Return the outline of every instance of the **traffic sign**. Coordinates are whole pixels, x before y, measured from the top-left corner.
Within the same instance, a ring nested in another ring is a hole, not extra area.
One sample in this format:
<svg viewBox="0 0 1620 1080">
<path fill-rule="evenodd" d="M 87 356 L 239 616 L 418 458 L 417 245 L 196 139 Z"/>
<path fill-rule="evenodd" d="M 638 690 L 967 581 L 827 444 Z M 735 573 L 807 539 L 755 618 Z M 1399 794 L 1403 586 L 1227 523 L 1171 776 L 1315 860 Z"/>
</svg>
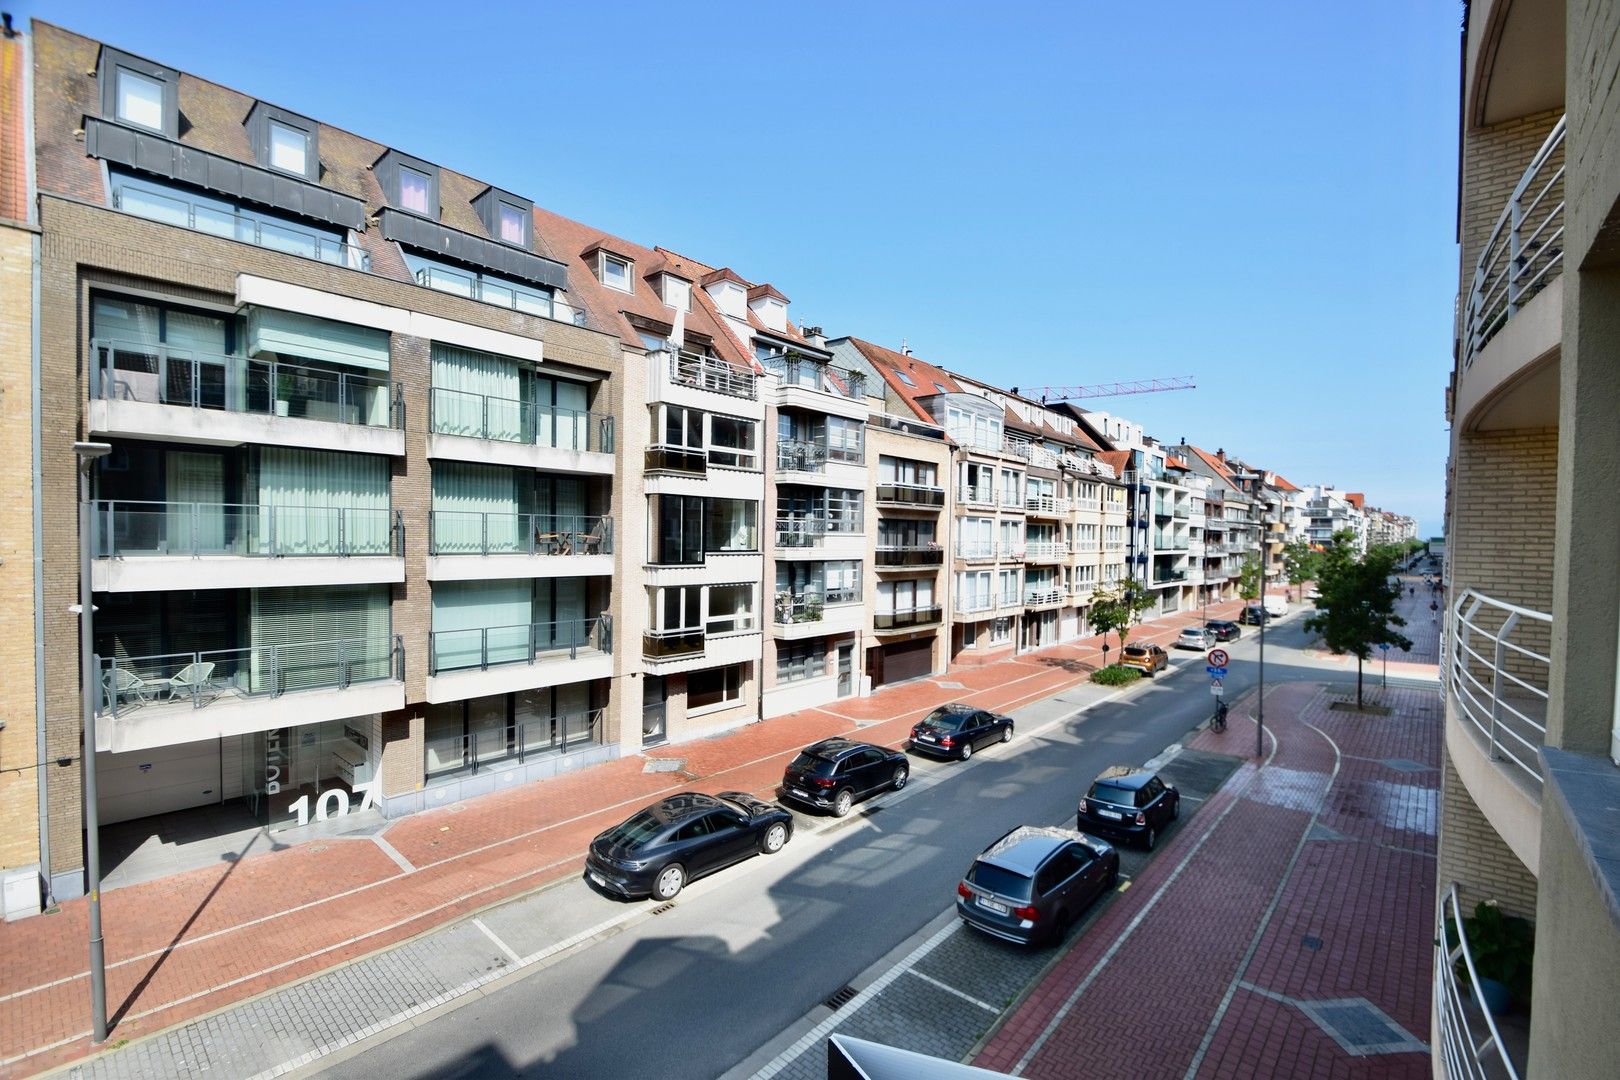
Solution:
<svg viewBox="0 0 1620 1080">
<path fill-rule="evenodd" d="M 1212 680 L 1211 687 L 1211 691 L 1214 696 L 1219 697 L 1223 696 L 1224 691 L 1222 681 L 1218 680 Z"/>
<path fill-rule="evenodd" d="M 1388 643 L 1381 643 L 1379 647 L 1381 651 L 1387 652 L 1392 646 Z"/>
<path fill-rule="evenodd" d="M 1206 666 L 1207 673 L 1217 678 L 1224 678 L 1227 674 L 1227 669 L 1224 667 Z"/>
<path fill-rule="evenodd" d="M 1229 656 L 1226 650 L 1218 648 L 1211 650 L 1207 655 L 1208 664 L 1212 667 L 1225 668 L 1229 661 Z"/>
</svg>

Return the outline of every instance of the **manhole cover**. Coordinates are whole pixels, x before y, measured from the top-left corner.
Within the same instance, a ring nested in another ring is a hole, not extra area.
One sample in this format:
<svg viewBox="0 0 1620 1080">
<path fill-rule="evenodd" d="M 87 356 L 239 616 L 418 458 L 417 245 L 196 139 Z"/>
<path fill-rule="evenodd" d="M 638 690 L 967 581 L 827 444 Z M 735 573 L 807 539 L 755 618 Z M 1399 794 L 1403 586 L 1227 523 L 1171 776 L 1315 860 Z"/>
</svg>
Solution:
<svg viewBox="0 0 1620 1080">
<path fill-rule="evenodd" d="M 1363 998 L 1322 1001 L 1296 1001 L 1297 1006 L 1348 1053 L 1357 1056 L 1411 1052 L 1428 1052 L 1428 1046 L 1407 1032 L 1369 1001 Z"/>
<path fill-rule="evenodd" d="M 667 758 L 648 758 L 644 765 L 644 773 L 664 773 L 680 771 L 684 767 L 685 759 Z"/>
</svg>

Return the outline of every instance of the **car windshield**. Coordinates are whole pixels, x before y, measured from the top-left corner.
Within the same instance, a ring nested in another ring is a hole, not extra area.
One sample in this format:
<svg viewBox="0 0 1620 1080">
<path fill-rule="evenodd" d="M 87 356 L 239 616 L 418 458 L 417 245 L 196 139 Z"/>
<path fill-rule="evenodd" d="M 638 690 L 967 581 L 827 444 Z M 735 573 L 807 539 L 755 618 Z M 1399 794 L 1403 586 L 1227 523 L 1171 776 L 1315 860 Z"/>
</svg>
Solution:
<svg viewBox="0 0 1620 1080">
<path fill-rule="evenodd" d="M 821 776 L 830 775 L 834 766 L 834 761 L 805 752 L 800 752 L 789 767 L 791 771 Z"/>
<path fill-rule="evenodd" d="M 949 710 L 945 708 L 939 708 L 922 721 L 920 726 L 942 731 L 957 731 L 965 721 L 968 714 Z"/>
<path fill-rule="evenodd" d="M 633 850 L 642 847 L 661 833 L 665 824 L 649 810 L 643 810 L 603 834 L 605 839 L 611 844 L 629 850 Z"/>
<path fill-rule="evenodd" d="M 1097 783 L 1092 786 L 1089 797 L 1096 800 L 1117 805 L 1134 806 L 1135 800 L 1134 789 L 1103 783 Z"/>
<path fill-rule="evenodd" d="M 1202 638 L 1204 633 L 1202 630 L 1194 629 L 1186 629 L 1182 631 L 1182 637 L 1195 638 Z"/>
<path fill-rule="evenodd" d="M 1031 894 L 1032 880 L 1028 877 L 992 864 L 981 862 L 975 862 L 968 872 L 967 880 L 980 888 L 998 895 L 1019 900 L 1027 900 Z"/>
</svg>

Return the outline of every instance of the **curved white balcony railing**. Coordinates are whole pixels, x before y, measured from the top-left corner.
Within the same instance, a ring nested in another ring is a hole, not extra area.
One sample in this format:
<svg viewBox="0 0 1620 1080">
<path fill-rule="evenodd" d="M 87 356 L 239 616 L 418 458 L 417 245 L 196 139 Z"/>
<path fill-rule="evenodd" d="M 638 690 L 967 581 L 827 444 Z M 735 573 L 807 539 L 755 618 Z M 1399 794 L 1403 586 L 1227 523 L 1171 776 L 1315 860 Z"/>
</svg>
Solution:
<svg viewBox="0 0 1620 1080">
<path fill-rule="evenodd" d="M 1462 963 L 1470 986 L 1478 985 L 1478 976 L 1466 933 L 1455 884 L 1437 907 L 1435 932 L 1434 997 L 1439 1055 L 1445 1077 L 1472 1080 L 1518 1080 L 1519 1074 L 1503 1044 L 1502 1037 L 1490 1012 L 1465 994 L 1457 975 L 1457 964 Z"/>
<path fill-rule="evenodd" d="M 1492 759 L 1511 771 L 1522 771 L 1538 790 L 1542 781 L 1538 752 L 1545 739 L 1550 658 L 1512 638 L 1530 624 L 1552 625 L 1549 614 L 1509 604 L 1468 589 L 1453 606 L 1446 660 L 1449 686 L 1456 701 L 1459 717 L 1487 741 Z"/>
<path fill-rule="evenodd" d="M 1562 272 L 1565 194 L 1564 144 L 1566 123 L 1561 117 L 1518 182 L 1480 255 L 1462 315 L 1462 370 L 1467 371 L 1480 351 L 1520 309 Z"/>
</svg>

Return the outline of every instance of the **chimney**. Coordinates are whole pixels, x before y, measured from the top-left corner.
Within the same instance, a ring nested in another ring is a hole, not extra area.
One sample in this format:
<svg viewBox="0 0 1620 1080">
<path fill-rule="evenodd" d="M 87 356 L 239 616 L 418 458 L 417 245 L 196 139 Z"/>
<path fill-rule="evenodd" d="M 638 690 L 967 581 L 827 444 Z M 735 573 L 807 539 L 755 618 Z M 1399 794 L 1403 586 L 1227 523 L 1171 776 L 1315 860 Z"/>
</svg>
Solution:
<svg viewBox="0 0 1620 1080">
<path fill-rule="evenodd" d="M 1225 464 L 1226 456 L 1223 448 L 1218 448 L 1216 454 L 1217 459 L 1223 464 Z"/>
<path fill-rule="evenodd" d="M 913 355 L 911 349 L 907 340 L 903 338 L 902 342 L 901 351 L 902 355 L 909 357 Z"/>
<path fill-rule="evenodd" d="M 818 326 L 803 327 L 803 335 L 809 343 L 819 348 L 825 348 L 826 344 L 826 339 L 822 328 Z"/>
</svg>

